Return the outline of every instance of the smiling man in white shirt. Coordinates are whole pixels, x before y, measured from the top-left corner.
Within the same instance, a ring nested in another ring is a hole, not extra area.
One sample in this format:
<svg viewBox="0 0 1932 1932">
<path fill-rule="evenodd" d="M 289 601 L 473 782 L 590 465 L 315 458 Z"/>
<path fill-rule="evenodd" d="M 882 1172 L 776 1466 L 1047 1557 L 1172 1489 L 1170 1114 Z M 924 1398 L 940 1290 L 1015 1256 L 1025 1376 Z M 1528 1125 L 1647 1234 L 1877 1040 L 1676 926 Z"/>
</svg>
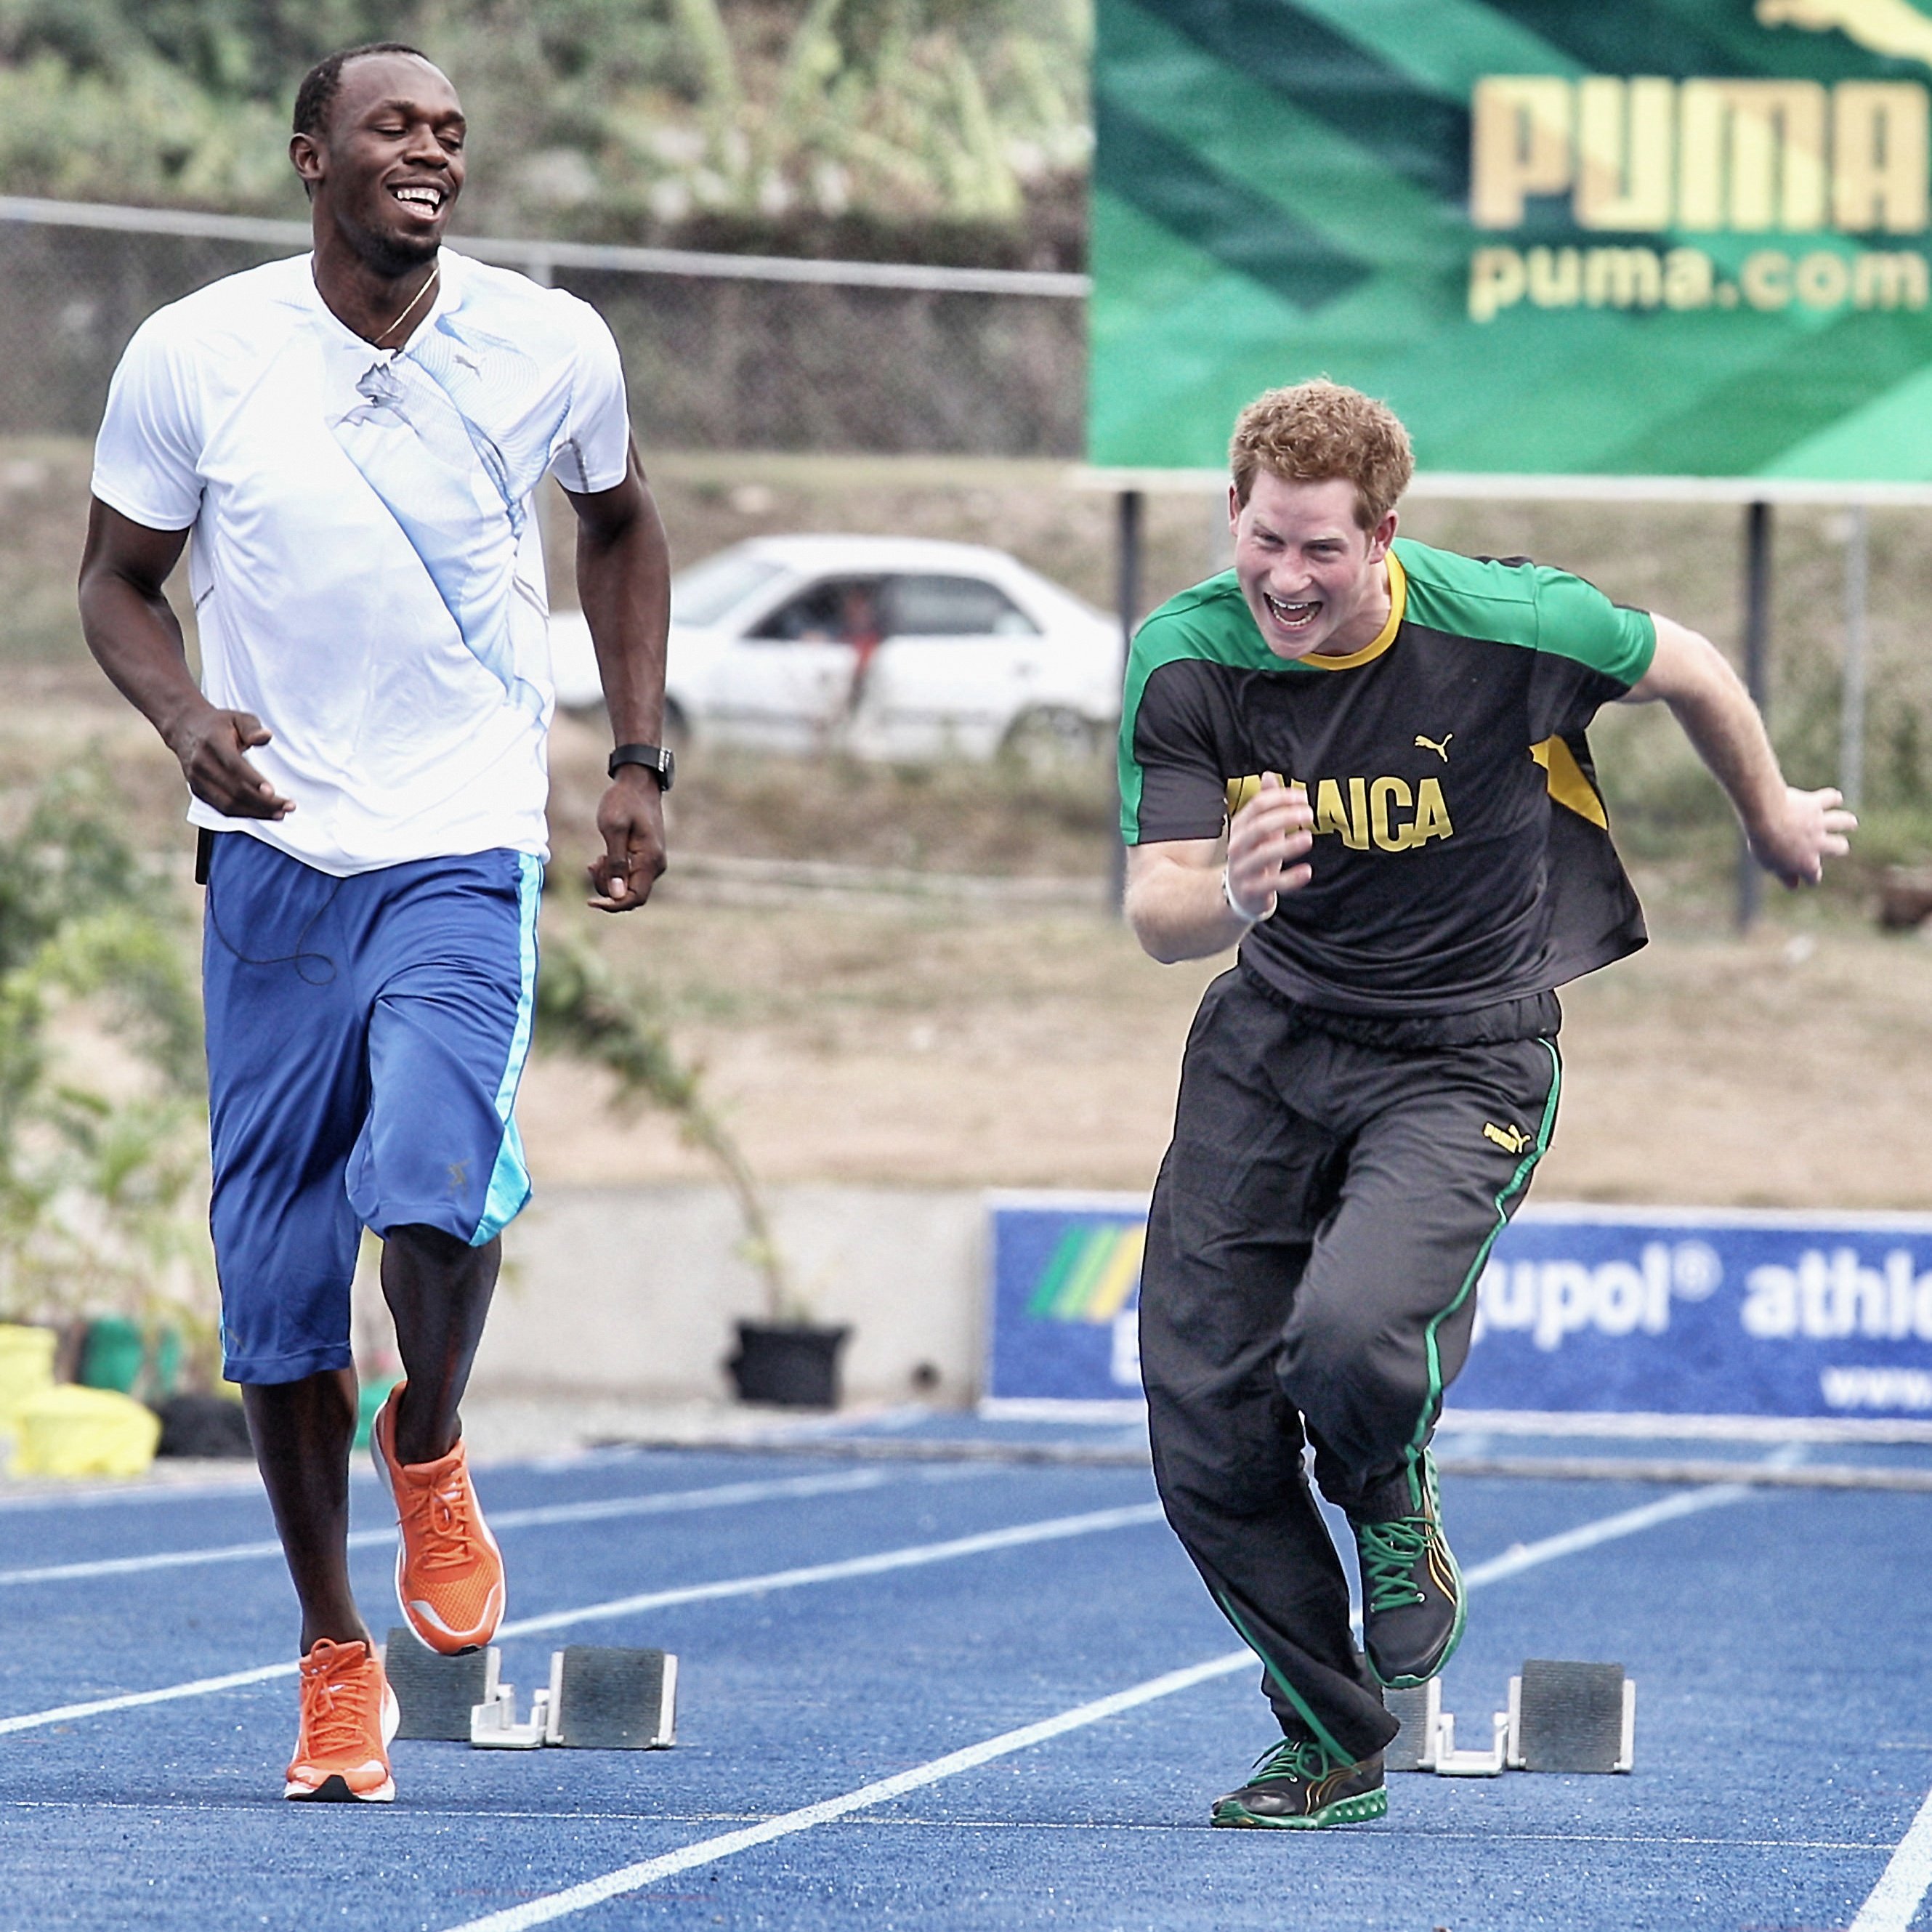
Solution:
<svg viewBox="0 0 1932 1932">
<path fill-rule="evenodd" d="M 374 1447 L 400 1522 L 397 1596 L 417 1636 L 444 1652 L 488 1643 L 504 1614 L 504 1570 L 467 1474 L 458 1410 L 499 1270 L 500 1232 L 530 1192 L 512 1108 L 530 1040 L 551 710 L 545 583 L 532 493 L 554 475 L 578 517 L 577 576 L 615 734 L 591 903 L 611 912 L 641 905 L 663 867 L 662 713 L 669 566 L 662 527 L 631 444 L 621 364 L 607 327 L 584 303 L 441 248 L 464 178 L 466 124 L 451 82 L 418 51 L 387 42 L 331 56 L 302 82 L 290 153 L 313 207 L 314 254 L 230 276 L 157 313 L 136 333 L 115 377 L 98 443 L 80 602 L 89 648 L 181 761 L 201 843 L 217 1254 L 226 1376 L 238 1383 L 302 1610 L 302 1723 L 285 1795 L 380 1802 L 394 1795 L 386 1748 L 395 1709 L 346 1573 L 346 1471 L 356 1415 L 348 1298 L 362 1227 L 383 1238 L 382 1280 L 406 1377 L 377 1417 Z M 201 685 L 162 587 L 190 537 Z"/>
</svg>

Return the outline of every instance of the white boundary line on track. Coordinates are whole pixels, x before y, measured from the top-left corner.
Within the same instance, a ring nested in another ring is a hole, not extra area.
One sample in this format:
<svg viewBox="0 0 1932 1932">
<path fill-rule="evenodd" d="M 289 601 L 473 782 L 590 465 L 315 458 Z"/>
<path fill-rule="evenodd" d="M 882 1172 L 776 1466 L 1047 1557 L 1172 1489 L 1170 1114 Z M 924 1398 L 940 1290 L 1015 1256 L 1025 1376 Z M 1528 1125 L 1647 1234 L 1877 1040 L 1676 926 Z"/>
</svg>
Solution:
<svg viewBox="0 0 1932 1932">
<path fill-rule="evenodd" d="M 1932 1792 L 1928 1794 L 1852 1923 L 1849 1932 L 1907 1932 L 1932 1882 Z"/>
<path fill-rule="evenodd" d="M 489 1513 L 492 1530 L 508 1530 L 738 1505 L 782 1497 L 808 1496 L 874 1489 L 897 1478 L 874 1468 L 811 1476 L 751 1480 L 688 1490 Z M 281 1556 L 280 1542 L 273 1540 L 0 1571 L 0 1586 L 75 1580 Z M 350 1549 L 394 1544 L 396 1531 L 392 1527 L 353 1532 L 347 1539 Z"/>
<path fill-rule="evenodd" d="M 908 1546 L 872 1556 L 789 1569 L 746 1579 L 674 1587 L 574 1610 L 549 1613 L 505 1623 L 498 1635 L 506 1637 L 550 1630 L 580 1622 L 606 1620 L 663 1607 L 896 1571 L 991 1552 L 1165 1521 L 1160 1504 L 1150 1502 L 1020 1525 L 926 1545 Z"/>
<path fill-rule="evenodd" d="M 1527 1545 L 1518 1545 L 1498 1556 L 1472 1567 L 1463 1574 L 1466 1588 L 1474 1589 L 1558 1558 L 1619 1539 L 1676 1519 L 1742 1502 L 1760 1492 L 1746 1484 L 1726 1484 L 1680 1493 L 1578 1526 Z"/>
<path fill-rule="evenodd" d="M 1011 1730 L 832 1799 L 630 1866 L 550 1896 L 463 1924 L 453 1932 L 518 1932 L 580 1912 L 667 1876 L 706 1864 L 890 1800 L 1069 1732 L 1252 1665 L 1253 1654 L 1244 1649 L 1160 1676 L 1031 1725 Z"/>
<path fill-rule="evenodd" d="M 865 1556 L 734 1579 L 675 1587 L 506 1623 L 497 1635 L 507 1637 L 614 1618 L 662 1607 L 761 1594 L 764 1592 L 880 1574 L 980 1554 L 1162 1521 L 1159 1504 L 1144 1504 L 1022 1524 L 934 1544 L 911 1546 Z M 212 1694 L 297 1675 L 298 1664 L 285 1661 L 142 1692 L 124 1694 L 0 1719 L 0 1736 L 149 1705 Z"/>
<path fill-rule="evenodd" d="M 253 1463 L 232 1462 L 233 1475 L 82 1489 L 75 1486 L 72 1479 L 64 1479 L 62 1485 L 0 1494 L 0 1514 L 56 1510 L 64 1514 L 98 1508 L 180 1502 L 206 1502 L 255 1498 L 262 1494 L 260 1479 Z M 372 1470 L 368 1480 L 376 1480 Z"/>
<path fill-rule="evenodd" d="M 1253 1652 L 1245 1648 L 1160 1676 L 1032 1724 L 1004 1732 L 843 1795 L 616 1870 L 550 1895 L 450 1928 L 448 1932 L 521 1932 L 581 1912 L 662 1880 L 846 1816 L 1130 1709 L 1237 1672 L 1256 1663 Z M 1660 1522 L 1744 1500 L 1754 1492 L 1744 1485 L 1727 1484 L 1700 1490 L 1618 1514 L 1512 1550 L 1465 1573 L 1466 1588 L 1474 1589 L 1578 1552 L 1638 1533 Z M 1894 1932 L 1892 1921 L 1854 1932 Z"/>
</svg>

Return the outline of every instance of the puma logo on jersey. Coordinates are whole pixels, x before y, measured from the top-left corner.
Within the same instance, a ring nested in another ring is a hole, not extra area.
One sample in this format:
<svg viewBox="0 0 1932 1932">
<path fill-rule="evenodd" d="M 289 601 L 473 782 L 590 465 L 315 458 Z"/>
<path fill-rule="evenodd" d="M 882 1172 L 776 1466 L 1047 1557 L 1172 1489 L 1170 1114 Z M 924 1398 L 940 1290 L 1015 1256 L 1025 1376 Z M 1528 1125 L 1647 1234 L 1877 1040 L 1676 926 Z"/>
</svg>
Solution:
<svg viewBox="0 0 1932 1932">
<path fill-rule="evenodd" d="M 1448 762 L 1448 746 L 1453 740 L 1454 733 L 1448 733 L 1440 742 L 1418 734 L 1414 739 L 1414 745 L 1418 748 L 1425 748 L 1433 751 L 1445 764 Z"/>
<path fill-rule="evenodd" d="M 1512 1154 L 1520 1154 L 1531 1144 L 1531 1138 L 1513 1124 L 1505 1126 L 1499 1126 L 1492 1123 L 1486 1122 L 1483 1129 L 1483 1136 Z"/>
</svg>

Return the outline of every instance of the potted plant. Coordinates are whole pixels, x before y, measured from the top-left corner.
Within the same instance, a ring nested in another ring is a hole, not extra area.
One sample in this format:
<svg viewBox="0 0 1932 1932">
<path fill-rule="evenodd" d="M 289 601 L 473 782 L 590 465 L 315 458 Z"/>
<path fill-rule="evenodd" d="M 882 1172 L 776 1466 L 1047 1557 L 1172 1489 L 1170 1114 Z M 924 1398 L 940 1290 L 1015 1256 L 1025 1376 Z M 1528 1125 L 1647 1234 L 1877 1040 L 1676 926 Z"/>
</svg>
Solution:
<svg viewBox="0 0 1932 1932">
<path fill-rule="evenodd" d="M 574 935 L 548 942 L 538 998 L 538 1040 L 545 1046 L 575 1053 L 610 1070 L 617 1076 L 617 1104 L 649 1102 L 664 1106 L 679 1117 L 682 1138 L 713 1160 L 736 1206 L 744 1232 L 739 1251 L 759 1272 L 765 1294 L 763 1319 L 736 1322 L 736 1350 L 724 1364 L 740 1400 L 811 1408 L 836 1408 L 839 1397 L 839 1356 L 850 1330 L 818 1323 L 793 1286 L 758 1183 L 733 1136 L 710 1108 L 704 1096 L 699 1070 L 678 1058 L 663 1024 L 617 988 L 602 959 Z"/>
</svg>

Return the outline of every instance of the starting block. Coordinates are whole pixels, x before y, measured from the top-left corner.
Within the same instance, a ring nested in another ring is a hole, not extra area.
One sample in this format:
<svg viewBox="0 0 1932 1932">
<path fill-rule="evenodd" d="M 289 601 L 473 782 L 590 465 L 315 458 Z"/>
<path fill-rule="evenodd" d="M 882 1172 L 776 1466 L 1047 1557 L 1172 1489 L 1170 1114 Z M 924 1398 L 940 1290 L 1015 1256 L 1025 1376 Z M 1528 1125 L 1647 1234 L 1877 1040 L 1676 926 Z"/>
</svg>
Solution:
<svg viewBox="0 0 1932 1932">
<path fill-rule="evenodd" d="M 466 1742 L 471 1738 L 472 1708 L 497 1699 L 500 1653 L 494 1646 L 446 1656 L 430 1650 L 405 1626 L 390 1629 L 382 1654 L 386 1673 L 400 1708 L 398 1738 Z"/>
<path fill-rule="evenodd" d="M 1590 1774 L 1629 1772 L 1634 1766 L 1636 1686 L 1619 1666 L 1528 1659 L 1508 1687 L 1511 1768 Z"/>
<path fill-rule="evenodd" d="M 1383 1748 L 1384 1772 L 1432 1772 L 1435 1771 L 1440 1718 L 1441 1684 L 1433 1678 L 1420 1687 L 1410 1689 L 1386 1689 L 1382 1695 L 1385 1709 L 1398 1720 L 1400 1727 L 1396 1736 Z"/>
<path fill-rule="evenodd" d="M 548 1741 L 549 1690 L 539 1688 L 533 1695 L 530 1719 L 520 1725 L 516 1721 L 514 1685 L 504 1684 L 494 1687 L 492 1698 L 475 1706 L 470 1714 L 468 1741 L 477 1748 L 527 1749 L 542 1748 Z"/>
<path fill-rule="evenodd" d="M 1509 1769 L 1590 1774 L 1628 1773 L 1634 1768 L 1636 1687 L 1620 1665 L 1528 1660 L 1509 1684 L 1507 1710 L 1493 1714 L 1490 1748 L 1457 1748 L 1454 1714 L 1442 1711 L 1439 1683 L 1385 1693 L 1384 1702 L 1402 1727 L 1384 1752 L 1384 1770 L 1425 1772 L 1448 1776 L 1496 1776 Z"/>
<path fill-rule="evenodd" d="M 1455 1715 L 1442 1711 L 1440 1683 L 1432 1679 L 1419 1688 L 1385 1692 L 1384 1705 L 1400 1722 L 1402 1729 L 1383 1754 L 1385 1771 L 1428 1771 L 1444 1776 L 1496 1776 L 1508 1767 L 1512 1719 L 1508 1712 L 1494 1714 L 1490 1748 L 1457 1748 Z"/>
<path fill-rule="evenodd" d="M 676 1655 L 656 1650 L 572 1645 L 552 1654 L 549 1684 L 535 1691 L 529 1721 L 517 1723 L 514 1686 L 491 1682 L 490 1695 L 471 1709 L 465 1736 L 476 1748 L 524 1749 L 546 1746 L 600 1749 L 659 1749 L 674 1744 L 677 1660 Z"/>
</svg>

